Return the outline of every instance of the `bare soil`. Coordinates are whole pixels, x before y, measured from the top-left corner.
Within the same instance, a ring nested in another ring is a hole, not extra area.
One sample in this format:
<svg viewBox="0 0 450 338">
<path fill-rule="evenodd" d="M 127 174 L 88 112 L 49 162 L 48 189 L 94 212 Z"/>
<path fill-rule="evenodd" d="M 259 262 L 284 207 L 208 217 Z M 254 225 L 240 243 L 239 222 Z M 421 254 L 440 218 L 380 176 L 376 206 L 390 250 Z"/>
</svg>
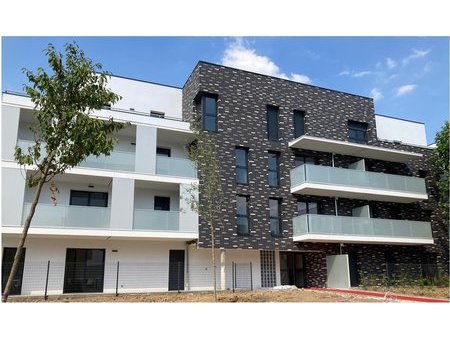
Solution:
<svg viewBox="0 0 450 338">
<path fill-rule="evenodd" d="M 417 296 L 434 298 L 445 299 L 450 299 L 450 288 L 446 287 L 440 287 L 428 286 L 426 287 L 373 287 L 362 289 L 364 290 L 368 290 L 382 292 L 392 294 L 396 294 Z"/>
<path fill-rule="evenodd" d="M 326 292 L 304 289 L 296 290 L 266 290 L 244 291 L 237 291 L 234 293 L 230 291 L 222 291 L 218 292 L 218 301 L 226 303 L 233 302 L 331 302 L 335 303 L 356 302 L 385 302 L 382 298 L 378 299 L 355 295 L 344 294 L 332 292 Z M 43 296 L 32 296 L 28 297 L 18 296 L 11 296 L 7 302 L 56 302 L 62 303 L 67 302 L 124 302 L 128 303 L 139 302 L 188 302 L 208 303 L 214 301 L 213 292 L 167 292 L 165 293 L 131 294 L 122 294 L 117 297 L 109 294 L 71 295 L 49 296 L 47 301 L 45 301 Z"/>
</svg>

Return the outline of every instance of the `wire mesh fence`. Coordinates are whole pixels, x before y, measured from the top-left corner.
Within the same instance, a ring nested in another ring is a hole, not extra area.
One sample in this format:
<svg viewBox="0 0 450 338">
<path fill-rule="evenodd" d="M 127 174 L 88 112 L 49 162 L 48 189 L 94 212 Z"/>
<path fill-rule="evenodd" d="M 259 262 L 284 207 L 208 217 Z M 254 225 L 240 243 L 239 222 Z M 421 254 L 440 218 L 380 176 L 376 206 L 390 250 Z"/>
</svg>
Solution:
<svg viewBox="0 0 450 338">
<path fill-rule="evenodd" d="M 177 292 L 188 291 L 210 291 L 214 289 L 214 270 L 217 290 L 253 290 L 256 278 L 252 263 L 240 263 L 230 262 L 223 269 L 219 266 L 214 269 L 210 264 L 187 264 L 183 261 L 179 262 L 131 262 L 127 261 L 101 262 L 88 260 L 84 262 L 64 262 L 58 261 L 28 262 L 16 274 L 11 295 L 40 295 L 46 297 L 52 295 L 87 293 L 107 293 L 111 294 L 161 292 L 173 291 Z M 3 264 L 2 269 L 2 293 L 11 269 L 10 264 Z"/>
</svg>

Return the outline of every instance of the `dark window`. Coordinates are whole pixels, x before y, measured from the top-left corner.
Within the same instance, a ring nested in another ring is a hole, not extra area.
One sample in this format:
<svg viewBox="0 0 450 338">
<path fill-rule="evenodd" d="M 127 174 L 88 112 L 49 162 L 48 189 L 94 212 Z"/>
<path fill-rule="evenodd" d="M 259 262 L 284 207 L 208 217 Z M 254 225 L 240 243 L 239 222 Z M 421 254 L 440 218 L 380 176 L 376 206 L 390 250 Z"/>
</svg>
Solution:
<svg viewBox="0 0 450 338">
<path fill-rule="evenodd" d="M 165 116 L 165 113 L 164 112 L 152 111 L 151 110 L 150 115 L 151 117 L 162 118 L 166 117 Z"/>
<path fill-rule="evenodd" d="M 418 170 L 418 176 L 421 178 L 426 178 L 426 177 L 428 173 L 426 170 Z"/>
<path fill-rule="evenodd" d="M 309 156 L 300 154 L 296 154 L 295 157 L 295 167 L 297 167 L 304 164 L 316 164 L 316 158 L 312 156 Z"/>
<path fill-rule="evenodd" d="M 66 252 L 66 257 L 64 279 L 63 293 L 103 292 L 105 260 L 105 249 L 72 249 L 68 248 Z"/>
<path fill-rule="evenodd" d="M 154 210 L 162 210 L 169 211 L 170 209 L 170 197 L 165 197 L 155 196 L 154 201 Z"/>
<path fill-rule="evenodd" d="M 202 112 L 203 122 L 203 131 L 212 131 L 217 132 L 217 99 L 215 96 L 203 95 L 201 101 Z"/>
<path fill-rule="evenodd" d="M 95 192 L 83 191 L 71 190 L 70 195 L 70 205 L 84 206 L 107 207 L 108 205 L 108 193 L 104 192 Z"/>
<path fill-rule="evenodd" d="M 298 201 L 297 205 L 298 213 L 299 215 L 310 214 L 318 214 L 319 212 L 319 207 L 317 202 L 303 201 Z"/>
<path fill-rule="evenodd" d="M 279 199 L 269 198 L 269 205 L 270 213 L 269 211 L 270 221 L 270 231 L 272 236 L 280 236 L 281 234 L 281 200 Z"/>
<path fill-rule="evenodd" d="M 368 125 L 369 124 L 360 122 L 352 121 L 348 121 L 348 127 L 349 141 L 355 143 L 366 144 L 367 142 L 367 131 Z"/>
<path fill-rule="evenodd" d="M 304 135 L 305 129 L 305 113 L 302 111 L 294 111 L 294 138 L 297 138 L 303 135 Z"/>
<path fill-rule="evenodd" d="M 157 152 L 157 156 L 162 156 L 171 157 L 171 150 L 166 148 L 161 148 L 157 147 L 156 154 Z"/>
<path fill-rule="evenodd" d="M 279 153 L 275 152 L 269 152 L 268 155 L 268 174 L 269 186 L 272 187 L 278 187 L 279 185 Z"/>
<path fill-rule="evenodd" d="M 278 141 L 279 136 L 278 135 L 278 108 L 273 106 L 267 106 L 267 125 L 268 139 Z"/>
<path fill-rule="evenodd" d="M 240 196 L 238 195 L 236 199 L 236 204 L 237 226 L 237 231 L 238 235 L 249 235 L 249 216 L 248 205 L 249 197 L 247 196 Z"/>
<path fill-rule="evenodd" d="M 248 149 L 240 147 L 236 147 L 235 152 L 236 175 L 236 183 L 241 184 L 248 184 Z"/>
</svg>

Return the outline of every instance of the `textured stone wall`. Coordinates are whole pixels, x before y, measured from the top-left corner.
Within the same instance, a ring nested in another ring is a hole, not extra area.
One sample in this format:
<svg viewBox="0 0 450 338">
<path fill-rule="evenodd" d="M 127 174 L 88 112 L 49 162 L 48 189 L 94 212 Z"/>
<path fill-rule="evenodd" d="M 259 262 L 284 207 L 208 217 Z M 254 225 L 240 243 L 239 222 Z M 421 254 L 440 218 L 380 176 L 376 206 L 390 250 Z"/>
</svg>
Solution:
<svg viewBox="0 0 450 338">
<path fill-rule="evenodd" d="M 200 62 L 193 72 L 183 88 L 183 119 L 190 120 L 198 111 L 194 99 L 203 92 L 217 94 L 218 116 L 218 130 L 215 134 L 220 165 L 220 173 L 224 198 L 220 215 L 216 220 L 216 243 L 217 247 L 271 250 L 317 251 L 322 253 L 308 253 L 306 263 L 317 267 L 318 271 L 308 273 L 315 286 L 323 284 L 323 268 L 318 265 L 320 261 L 325 262 L 324 254 L 335 254 L 339 252 L 339 245 L 328 243 L 294 243 L 292 239 L 292 218 L 297 215 L 297 199 L 320 201 L 323 214 L 334 214 L 334 199 L 311 196 L 298 196 L 290 193 L 290 170 L 294 168 L 295 150 L 288 147 L 288 142 L 294 139 L 293 110 L 305 110 L 305 133 L 308 135 L 346 141 L 348 137 L 347 120 L 354 120 L 368 123 L 368 144 L 390 148 L 424 153 L 424 158 L 403 164 L 369 159 L 366 164 L 371 171 L 418 176 L 421 169 L 428 172 L 426 178 L 429 200 L 410 204 L 371 202 L 360 200 L 338 199 L 338 215 L 350 215 L 353 207 L 369 204 L 377 207 L 380 216 L 387 218 L 398 218 L 412 220 L 431 221 L 435 244 L 426 246 L 411 246 L 407 251 L 398 246 L 386 246 L 416 261 L 420 251 L 435 252 L 440 269 L 448 274 L 448 234 L 443 227 L 442 213 L 438 206 L 434 174 L 427 160 L 431 153 L 430 149 L 377 140 L 373 103 L 372 99 L 330 90 L 216 65 Z M 355 250 L 361 251 L 359 264 L 363 273 L 383 271 L 384 254 L 377 254 L 381 247 L 374 245 L 355 245 Z M 235 200 L 236 194 L 249 195 L 250 236 L 237 236 Z M 249 151 L 249 185 L 236 185 L 234 150 L 236 146 L 248 147 Z M 268 201 L 269 197 L 282 198 L 282 236 L 272 237 L 269 230 L 269 214 Z M 279 106 L 279 141 L 267 140 L 266 105 Z M 268 186 L 268 151 L 280 152 L 280 186 L 276 188 Z M 209 228 L 204 220 L 200 219 L 198 247 L 211 247 Z M 335 165 L 344 168 L 360 158 L 341 155 L 335 155 Z M 318 157 L 318 164 L 331 166 L 331 154 L 303 150 Z"/>
</svg>

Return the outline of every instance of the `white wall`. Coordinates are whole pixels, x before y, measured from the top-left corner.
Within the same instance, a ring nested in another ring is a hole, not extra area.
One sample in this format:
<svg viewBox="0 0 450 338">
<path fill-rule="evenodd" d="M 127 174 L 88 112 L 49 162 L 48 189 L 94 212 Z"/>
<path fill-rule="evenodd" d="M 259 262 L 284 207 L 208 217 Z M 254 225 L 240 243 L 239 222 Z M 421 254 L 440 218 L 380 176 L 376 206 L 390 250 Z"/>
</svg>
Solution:
<svg viewBox="0 0 450 338">
<path fill-rule="evenodd" d="M 426 136 L 425 125 L 421 123 L 409 121 L 402 120 L 384 116 L 375 115 L 376 126 L 377 130 L 377 135 L 378 139 L 393 141 L 400 141 L 404 143 L 415 145 L 423 146 L 427 146 L 427 141 Z"/>
<path fill-rule="evenodd" d="M 169 250 L 185 250 L 187 245 L 182 241 L 177 242 L 167 241 L 119 240 L 82 239 L 72 238 L 48 239 L 28 237 L 26 245 L 26 251 L 22 290 L 22 295 L 40 295 L 44 294 L 47 263 L 50 259 L 50 268 L 48 290 L 48 294 L 61 294 L 63 290 L 66 248 L 105 249 L 105 260 L 104 293 L 114 293 L 116 285 L 117 262 L 120 261 L 119 272 L 119 293 L 136 292 L 162 292 L 168 290 L 169 260 Z M 191 245 L 188 256 L 185 251 L 185 258 L 190 260 L 185 265 L 185 283 L 189 283 L 190 290 L 212 290 L 211 251 L 207 249 L 197 249 Z M 232 288 L 231 265 L 233 261 L 242 264 L 238 265 L 245 268 L 251 260 L 253 267 L 253 284 L 255 289 L 261 286 L 260 275 L 259 250 L 226 250 L 226 282 L 227 288 Z M 7 237 L 3 236 L 2 247 L 17 247 L 18 237 Z M 243 270 L 238 276 L 238 284 L 247 283 L 249 288 L 249 279 Z M 218 266 L 217 281 L 220 288 L 220 253 L 217 249 Z"/>
<path fill-rule="evenodd" d="M 14 160 L 15 147 L 17 138 L 18 128 L 20 116 L 20 110 L 19 108 L 2 105 L 1 118 L 1 134 L 2 150 L 1 159 Z"/>
<path fill-rule="evenodd" d="M 2 168 L 1 176 L 2 182 L 1 204 L 2 210 L 2 224 L 7 225 L 18 225 L 22 224 L 23 203 L 25 191 L 25 182 L 24 175 L 26 174 L 19 169 Z"/>
<path fill-rule="evenodd" d="M 182 91 L 180 88 L 176 88 L 150 83 L 116 77 L 112 76 L 108 84 L 111 89 L 116 93 L 122 96 L 121 100 L 112 107 L 116 108 L 128 110 L 133 107 L 137 111 L 150 113 L 151 110 L 164 112 L 166 116 L 181 119 L 182 115 Z"/>
</svg>

